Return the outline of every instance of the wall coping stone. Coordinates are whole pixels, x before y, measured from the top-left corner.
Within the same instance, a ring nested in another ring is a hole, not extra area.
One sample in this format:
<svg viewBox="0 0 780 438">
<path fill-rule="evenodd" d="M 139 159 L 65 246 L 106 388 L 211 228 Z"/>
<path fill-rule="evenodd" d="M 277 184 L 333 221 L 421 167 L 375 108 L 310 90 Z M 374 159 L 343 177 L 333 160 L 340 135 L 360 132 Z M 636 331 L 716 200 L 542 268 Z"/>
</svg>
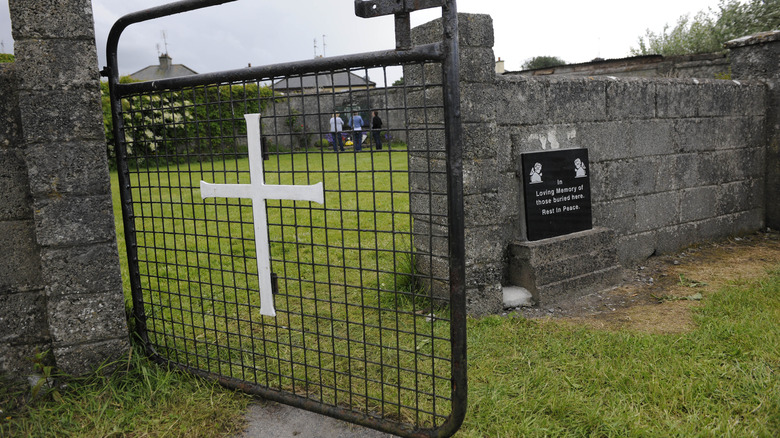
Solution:
<svg viewBox="0 0 780 438">
<path fill-rule="evenodd" d="M 725 48 L 731 49 L 735 48 L 780 41 L 780 30 L 776 30 L 772 31 L 768 31 L 746 36 L 729 41 L 724 44 Z"/>
</svg>

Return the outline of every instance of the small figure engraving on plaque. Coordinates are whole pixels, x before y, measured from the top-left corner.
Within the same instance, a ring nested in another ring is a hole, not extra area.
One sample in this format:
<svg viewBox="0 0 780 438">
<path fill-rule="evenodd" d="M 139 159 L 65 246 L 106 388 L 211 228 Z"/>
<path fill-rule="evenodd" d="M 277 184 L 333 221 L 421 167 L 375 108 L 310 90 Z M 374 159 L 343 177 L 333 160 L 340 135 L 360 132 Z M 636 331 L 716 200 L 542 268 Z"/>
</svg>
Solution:
<svg viewBox="0 0 780 438">
<path fill-rule="evenodd" d="M 536 162 L 530 173 L 530 183 L 533 184 L 544 182 L 542 180 L 542 175 L 541 171 L 542 167 L 541 163 Z"/>
<path fill-rule="evenodd" d="M 587 177 L 585 164 L 582 162 L 580 158 L 576 158 L 574 162 L 575 170 L 575 178 L 580 178 Z"/>
</svg>

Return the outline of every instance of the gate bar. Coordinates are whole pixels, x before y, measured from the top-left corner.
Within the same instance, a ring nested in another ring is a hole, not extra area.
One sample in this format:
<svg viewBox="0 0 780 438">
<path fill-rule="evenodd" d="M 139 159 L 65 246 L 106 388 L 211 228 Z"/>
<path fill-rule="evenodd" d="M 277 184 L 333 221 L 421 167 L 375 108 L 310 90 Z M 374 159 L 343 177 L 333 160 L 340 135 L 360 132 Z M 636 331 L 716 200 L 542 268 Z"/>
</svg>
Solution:
<svg viewBox="0 0 780 438">
<path fill-rule="evenodd" d="M 396 50 L 404 50 L 412 47 L 411 38 L 411 28 L 410 13 L 419 10 L 443 6 L 446 0 L 355 0 L 355 14 L 359 17 L 366 18 L 370 18 L 388 15 L 394 15 L 396 42 Z"/>
<path fill-rule="evenodd" d="M 365 18 L 369 18 L 402 13 L 407 13 L 429 8 L 442 7 L 446 0 L 355 0 L 355 14 L 360 17 Z"/>
<path fill-rule="evenodd" d="M 443 102 L 444 106 L 447 179 L 448 191 L 447 202 L 449 235 L 448 248 L 450 263 L 450 334 L 452 345 L 452 366 L 451 370 L 452 400 L 452 412 L 445 422 L 437 431 L 438 436 L 451 436 L 459 429 L 465 417 L 467 408 L 467 351 L 466 330 L 467 316 L 466 312 L 465 243 L 465 217 L 463 202 L 462 135 L 460 96 L 459 34 L 456 0 L 443 0 L 442 5 L 442 15 L 444 55 L 442 66 L 444 89 Z"/>
<path fill-rule="evenodd" d="M 382 67 L 383 63 L 395 63 L 400 64 L 409 62 L 432 61 L 442 61 L 444 57 L 444 49 L 442 43 L 434 43 L 419 46 L 409 50 L 401 51 L 391 50 L 308 60 L 245 68 L 173 78 L 142 82 L 118 84 L 117 91 L 123 96 L 129 94 L 164 90 L 174 83 L 178 87 L 189 87 L 237 81 L 255 80 L 259 78 L 268 78 L 276 76 L 287 76 L 306 73 L 312 73 L 357 67 L 363 68 Z"/>
<path fill-rule="evenodd" d="M 129 170 L 126 159 L 126 151 L 123 138 L 124 124 L 121 115 L 121 97 L 119 93 L 118 45 L 119 37 L 126 27 L 132 24 L 153 19 L 231 2 L 237 0 L 184 0 L 143 10 L 125 15 L 115 22 L 108 36 L 106 50 L 108 66 L 101 71 L 101 75 L 108 78 L 114 137 L 117 143 L 116 148 L 117 169 L 126 246 L 128 254 L 129 276 L 133 299 L 133 306 L 134 332 L 142 341 L 147 354 L 152 357 L 157 357 L 157 353 L 149 341 L 146 325 L 146 317 L 144 307 L 136 292 L 141 289 L 136 236 L 135 220 L 130 183 Z"/>
<path fill-rule="evenodd" d="M 115 76 L 118 83 L 117 50 L 119 38 L 122 33 L 129 25 L 154 19 L 208 7 L 236 1 L 237 0 L 183 0 L 146 9 L 125 15 L 121 17 L 115 22 L 110 31 L 107 41 L 107 61 L 109 65 L 105 71 L 101 74 L 110 78 Z"/>
</svg>

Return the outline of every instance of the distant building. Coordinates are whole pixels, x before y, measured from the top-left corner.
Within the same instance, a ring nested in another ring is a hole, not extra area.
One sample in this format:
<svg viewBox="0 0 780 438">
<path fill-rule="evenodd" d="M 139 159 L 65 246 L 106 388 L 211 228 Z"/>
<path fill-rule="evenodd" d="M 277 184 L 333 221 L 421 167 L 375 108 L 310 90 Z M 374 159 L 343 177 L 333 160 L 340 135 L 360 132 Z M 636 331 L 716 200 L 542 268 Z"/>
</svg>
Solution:
<svg viewBox="0 0 780 438">
<path fill-rule="evenodd" d="M 159 65 L 151 65 L 129 75 L 133 80 L 146 81 L 164 79 L 176 77 L 188 76 L 197 74 L 197 72 L 182 64 L 172 64 L 172 58 L 166 53 L 159 56 Z"/>
<path fill-rule="evenodd" d="M 497 74 L 501 74 L 505 73 L 505 61 L 503 60 L 499 57 L 497 61 L 495 63 L 495 71 Z"/>
<path fill-rule="evenodd" d="M 338 72 L 332 73 L 294 77 L 280 80 L 274 83 L 272 87 L 274 91 L 285 93 L 299 93 L 305 90 L 314 90 L 336 92 L 360 89 L 371 89 L 376 88 L 376 83 L 366 78 L 362 77 L 350 72 Z"/>
</svg>

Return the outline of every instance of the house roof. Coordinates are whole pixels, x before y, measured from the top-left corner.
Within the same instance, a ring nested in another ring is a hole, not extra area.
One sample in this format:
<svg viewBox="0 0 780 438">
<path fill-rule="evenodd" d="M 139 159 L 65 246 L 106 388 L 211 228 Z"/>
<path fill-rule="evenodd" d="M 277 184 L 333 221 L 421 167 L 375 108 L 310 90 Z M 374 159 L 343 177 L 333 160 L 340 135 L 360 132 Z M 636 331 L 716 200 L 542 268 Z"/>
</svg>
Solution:
<svg viewBox="0 0 780 438">
<path fill-rule="evenodd" d="M 159 58 L 159 65 L 151 65 L 129 75 L 133 79 L 142 81 L 146 81 L 164 79 L 177 77 L 194 75 L 198 73 L 183 64 L 173 64 L 171 61 L 171 57 L 167 54 L 162 54 Z"/>
<path fill-rule="evenodd" d="M 336 72 L 334 73 L 324 73 L 316 75 L 310 75 L 279 80 L 273 84 L 273 89 L 280 91 L 291 90 L 323 88 L 356 88 L 375 87 L 376 83 L 367 79 L 350 72 Z"/>
</svg>

